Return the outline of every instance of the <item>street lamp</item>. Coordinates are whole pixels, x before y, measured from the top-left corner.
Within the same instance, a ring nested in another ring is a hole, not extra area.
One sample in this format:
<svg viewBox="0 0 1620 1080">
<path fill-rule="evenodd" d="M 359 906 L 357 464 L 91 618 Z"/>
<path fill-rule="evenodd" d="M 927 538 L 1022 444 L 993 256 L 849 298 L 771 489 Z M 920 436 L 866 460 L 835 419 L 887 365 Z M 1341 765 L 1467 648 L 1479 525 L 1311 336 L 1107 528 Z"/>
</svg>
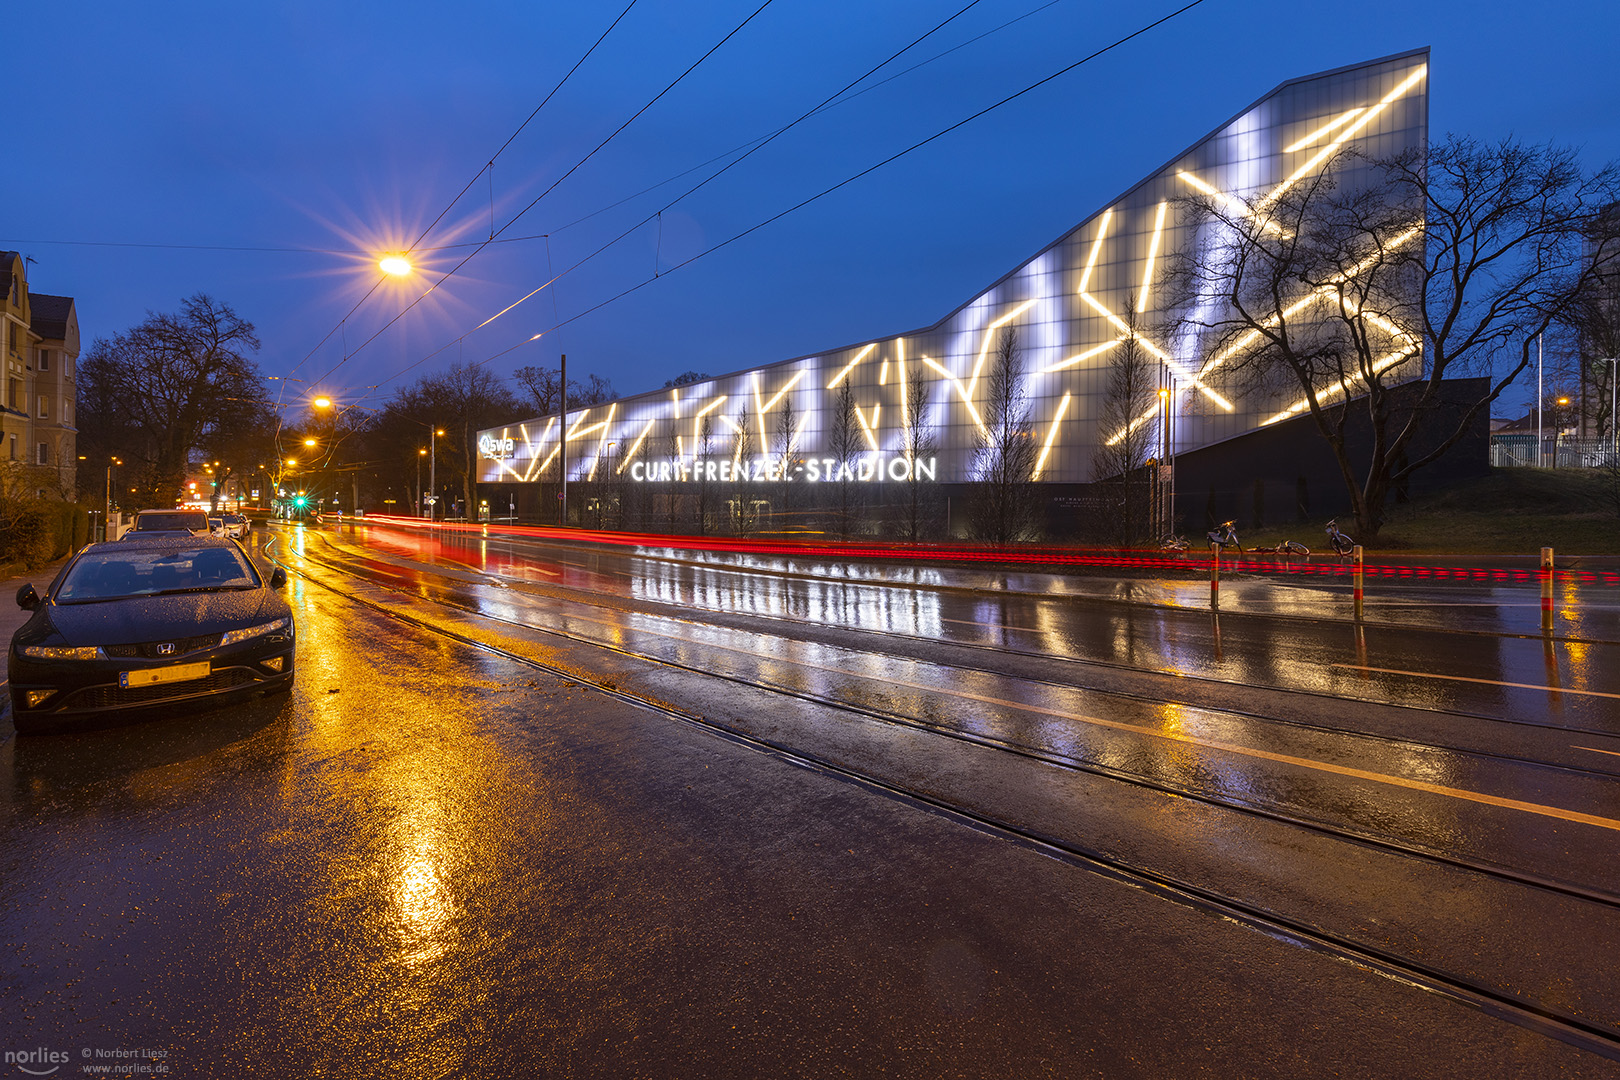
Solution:
<svg viewBox="0 0 1620 1080">
<path fill-rule="evenodd" d="M 432 428 L 430 424 L 431 435 L 430 440 L 430 487 L 434 490 L 428 505 L 430 521 L 434 520 L 437 497 L 436 478 L 436 438 L 444 433 L 443 429 Z"/>
<path fill-rule="evenodd" d="M 111 505 L 111 473 L 113 465 L 120 465 L 124 463 L 115 456 L 111 456 L 106 471 L 106 505 L 104 517 L 104 540 L 112 540 L 110 521 Z"/>
<path fill-rule="evenodd" d="M 408 276 L 414 270 L 408 258 L 403 255 L 394 254 L 385 256 L 379 259 L 378 266 L 386 274 L 396 277 Z"/>
</svg>

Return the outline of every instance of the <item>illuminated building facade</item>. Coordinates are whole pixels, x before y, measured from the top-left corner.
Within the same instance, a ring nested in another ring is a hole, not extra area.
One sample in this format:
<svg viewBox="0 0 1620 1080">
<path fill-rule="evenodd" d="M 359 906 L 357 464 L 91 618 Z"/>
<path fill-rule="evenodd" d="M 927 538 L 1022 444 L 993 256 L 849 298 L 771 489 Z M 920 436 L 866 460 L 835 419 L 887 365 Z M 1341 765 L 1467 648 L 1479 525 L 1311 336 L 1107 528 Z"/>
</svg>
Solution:
<svg viewBox="0 0 1620 1080">
<path fill-rule="evenodd" d="M 1219 387 L 1220 352 L 1193 332 L 1155 330 L 1179 324 L 1164 278 L 1172 254 L 1194 241 L 1196 225 L 1179 200 L 1190 195 L 1268 201 L 1327 165 L 1344 148 L 1377 160 L 1427 145 L 1427 52 L 1422 50 L 1284 83 L 931 327 L 568 412 L 567 482 L 677 485 L 697 481 L 782 484 L 815 484 L 844 477 L 867 484 L 917 479 L 932 484 L 972 484 L 983 437 L 991 371 L 1005 332 L 1014 331 L 1023 368 L 1022 391 L 1038 452 L 1030 479 L 1052 489 L 1094 481 L 1096 447 L 1111 436 L 1101 421 L 1112 355 L 1131 332 L 1159 368 L 1174 424 L 1144 414 L 1171 455 L 1211 446 L 1298 414 L 1298 403 L 1273 396 L 1249 401 Z M 477 476 L 484 485 L 556 483 L 563 419 L 552 415 L 481 432 Z M 843 461 L 832 444 L 845 386 L 852 396 L 859 452 Z M 935 449 L 913 463 L 906 450 L 907 426 L 926 429 Z M 908 375 L 921 371 L 928 384 L 925 407 L 908 399 Z M 1392 362 L 1416 358 L 1416 344 Z M 1354 167 L 1340 181 L 1356 183 Z"/>
</svg>

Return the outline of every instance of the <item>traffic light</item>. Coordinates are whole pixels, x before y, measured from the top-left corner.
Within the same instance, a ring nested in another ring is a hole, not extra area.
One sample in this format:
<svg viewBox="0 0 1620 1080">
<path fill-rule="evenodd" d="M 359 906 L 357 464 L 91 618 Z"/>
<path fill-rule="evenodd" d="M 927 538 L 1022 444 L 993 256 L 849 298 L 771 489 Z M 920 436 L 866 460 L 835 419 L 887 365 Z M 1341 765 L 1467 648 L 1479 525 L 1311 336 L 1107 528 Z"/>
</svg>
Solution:
<svg viewBox="0 0 1620 1080">
<path fill-rule="evenodd" d="M 296 507 L 303 508 L 307 506 L 308 501 L 307 497 L 300 495 L 295 498 L 294 503 Z"/>
</svg>

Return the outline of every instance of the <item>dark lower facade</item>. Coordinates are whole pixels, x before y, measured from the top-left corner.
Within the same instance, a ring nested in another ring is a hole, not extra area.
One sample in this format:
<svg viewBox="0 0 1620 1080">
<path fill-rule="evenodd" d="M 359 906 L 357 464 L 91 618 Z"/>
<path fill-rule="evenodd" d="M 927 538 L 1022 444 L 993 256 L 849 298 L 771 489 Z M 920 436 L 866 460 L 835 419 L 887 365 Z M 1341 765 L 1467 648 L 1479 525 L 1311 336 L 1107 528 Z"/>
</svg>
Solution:
<svg viewBox="0 0 1620 1080">
<path fill-rule="evenodd" d="M 653 534 L 943 540 L 981 537 L 986 489 L 983 484 L 874 481 L 805 483 L 744 481 L 635 482 L 620 478 L 569 483 L 566 519 L 557 483 L 478 484 L 478 518 Z M 1144 542 L 1169 532 L 1198 537 L 1221 521 L 1235 521 L 1240 529 L 1272 529 L 1353 516 L 1347 486 L 1335 456 L 1313 419 L 1306 414 L 1179 456 L 1174 463 L 1173 512 L 1167 488 L 1155 493 L 1150 476 L 1135 484 L 1041 482 L 1025 485 L 1021 539 L 1091 543 Z M 1489 391 L 1488 379 L 1444 381 L 1405 460 L 1420 458 L 1461 427 L 1465 433 L 1440 457 L 1389 490 L 1389 505 L 1484 475 L 1491 469 L 1488 411 L 1483 409 L 1465 423 L 1466 411 Z M 1350 402 L 1346 438 L 1358 481 L 1364 477 L 1371 455 L 1373 432 L 1364 397 Z M 1424 384 L 1412 383 L 1391 390 L 1391 431 L 1412 406 Z"/>
</svg>

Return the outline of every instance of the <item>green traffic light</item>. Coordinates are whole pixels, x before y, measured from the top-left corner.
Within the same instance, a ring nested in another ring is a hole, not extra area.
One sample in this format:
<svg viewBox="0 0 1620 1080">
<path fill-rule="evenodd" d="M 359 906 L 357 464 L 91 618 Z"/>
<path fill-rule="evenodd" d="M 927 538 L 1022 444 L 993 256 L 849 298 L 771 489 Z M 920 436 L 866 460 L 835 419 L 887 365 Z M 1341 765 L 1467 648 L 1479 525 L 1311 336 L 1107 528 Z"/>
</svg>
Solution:
<svg viewBox="0 0 1620 1080">
<path fill-rule="evenodd" d="M 301 508 L 307 506 L 307 498 L 303 496 L 300 496 L 295 499 L 295 505 Z"/>
</svg>

